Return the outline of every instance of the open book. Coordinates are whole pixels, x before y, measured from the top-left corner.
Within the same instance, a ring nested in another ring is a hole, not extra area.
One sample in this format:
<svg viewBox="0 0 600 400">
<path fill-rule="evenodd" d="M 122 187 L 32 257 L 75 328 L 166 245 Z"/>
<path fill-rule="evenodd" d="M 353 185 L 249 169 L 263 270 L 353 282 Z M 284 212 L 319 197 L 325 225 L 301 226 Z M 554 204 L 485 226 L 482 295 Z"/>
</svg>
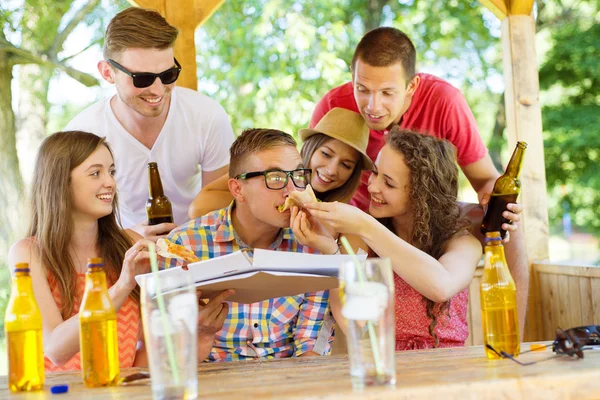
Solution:
<svg viewBox="0 0 600 400">
<path fill-rule="evenodd" d="M 244 251 L 238 251 L 227 255 L 189 264 L 185 268 L 177 267 L 158 271 L 163 292 L 177 289 L 189 279 L 202 291 L 202 298 L 208 298 L 225 289 L 235 289 L 236 293 L 227 300 L 243 303 L 252 303 L 276 297 L 289 296 L 330 289 L 338 287 L 338 271 L 341 264 L 352 260 L 349 255 L 322 255 L 255 249 L 252 263 Z M 137 275 L 136 280 L 140 285 L 144 275 Z M 356 256 L 365 260 L 366 254 Z"/>
</svg>

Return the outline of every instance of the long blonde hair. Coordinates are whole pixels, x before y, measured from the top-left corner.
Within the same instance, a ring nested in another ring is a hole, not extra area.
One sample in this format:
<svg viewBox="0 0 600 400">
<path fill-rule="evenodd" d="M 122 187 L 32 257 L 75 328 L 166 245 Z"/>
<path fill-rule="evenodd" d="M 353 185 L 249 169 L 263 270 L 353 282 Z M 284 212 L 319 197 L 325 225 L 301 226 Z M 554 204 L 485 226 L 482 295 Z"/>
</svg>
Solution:
<svg viewBox="0 0 600 400">
<path fill-rule="evenodd" d="M 72 216 L 73 208 L 71 177 L 72 170 L 81 164 L 101 146 L 105 146 L 112 155 L 112 151 L 104 139 L 90 133 L 78 131 L 56 132 L 45 139 L 40 148 L 36 159 L 31 191 L 31 224 L 28 231 L 30 237 L 34 238 L 42 265 L 49 278 L 57 283 L 62 302 L 61 314 L 65 320 L 71 316 L 75 302 L 81 299 L 75 299 L 76 272 L 75 265 L 69 251 L 74 228 Z M 103 257 L 108 279 L 114 283 L 121 271 L 124 254 L 133 245 L 131 240 L 122 229 L 118 220 L 118 200 L 115 192 L 113 212 L 98 220 L 98 235 L 96 244 L 99 250 L 99 254 Z M 138 288 L 130 295 L 139 302 L 139 291 Z"/>
</svg>

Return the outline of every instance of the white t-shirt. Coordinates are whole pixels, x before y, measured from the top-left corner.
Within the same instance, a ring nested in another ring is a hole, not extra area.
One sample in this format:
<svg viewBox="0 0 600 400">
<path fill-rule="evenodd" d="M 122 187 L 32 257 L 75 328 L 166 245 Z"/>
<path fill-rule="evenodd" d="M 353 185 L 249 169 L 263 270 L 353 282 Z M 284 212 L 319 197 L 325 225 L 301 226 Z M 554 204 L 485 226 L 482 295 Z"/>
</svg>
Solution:
<svg viewBox="0 0 600 400">
<path fill-rule="evenodd" d="M 172 93 L 169 112 L 164 125 L 152 149 L 148 149 L 124 129 L 115 116 L 110 105 L 111 98 L 104 99 L 87 108 L 75 117 L 64 130 L 80 130 L 90 132 L 107 139 L 114 154 L 121 221 L 125 229 L 147 220 L 145 205 L 148 195 L 148 179 L 147 164 L 152 161 L 157 163 L 164 191 L 172 204 L 174 221 L 178 226 L 189 220 L 187 214 L 189 206 L 202 187 L 201 171 L 213 171 L 229 164 L 229 149 L 235 137 L 226 112 L 219 103 L 198 92 L 185 88 L 175 87 Z"/>
</svg>

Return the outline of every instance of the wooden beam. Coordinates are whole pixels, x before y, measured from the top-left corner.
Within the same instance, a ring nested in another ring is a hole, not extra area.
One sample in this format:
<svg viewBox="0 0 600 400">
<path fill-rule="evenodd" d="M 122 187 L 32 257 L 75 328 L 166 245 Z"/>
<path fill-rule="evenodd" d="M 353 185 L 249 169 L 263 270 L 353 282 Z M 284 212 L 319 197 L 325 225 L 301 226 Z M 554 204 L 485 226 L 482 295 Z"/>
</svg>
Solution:
<svg viewBox="0 0 600 400">
<path fill-rule="evenodd" d="M 479 0 L 480 3 L 490 11 L 498 18 L 502 20 L 508 15 L 507 8 L 504 0 Z"/>
<path fill-rule="evenodd" d="M 226 0 L 195 0 L 196 16 L 196 27 L 199 27 L 211 17 Z"/>
<path fill-rule="evenodd" d="M 163 14 L 169 23 L 175 26 L 179 29 L 179 36 L 175 44 L 175 54 L 182 66 L 182 75 L 178 80 L 178 85 L 195 90 L 197 89 L 197 67 L 196 60 L 195 31 L 197 24 L 195 16 L 195 0 L 185 0 L 171 1 L 165 0 L 165 14 Z"/>
<path fill-rule="evenodd" d="M 526 141 L 528 145 L 521 177 L 521 201 L 524 207 L 523 218 L 523 225 L 529 265 L 530 285 L 527 320 L 524 337 L 525 341 L 537 340 L 542 333 L 539 286 L 539 280 L 531 264 L 538 260 L 547 260 L 549 256 L 549 232 L 546 199 L 546 183 L 542 131 L 541 108 L 539 100 L 539 84 L 535 45 L 535 24 L 532 16 L 510 15 L 502 21 L 502 34 L 506 116 L 507 120 L 507 134 L 510 148 L 514 147 L 517 141 Z"/>
<path fill-rule="evenodd" d="M 534 0 L 506 0 L 509 12 L 509 15 L 530 15 L 532 11 Z"/>
<path fill-rule="evenodd" d="M 194 37 L 196 28 L 207 20 L 224 2 L 223 0 L 130 0 L 128 1 L 135 6 L 157 10 L 171 24 L 178 28 L 179 35 L 174 47 L 175 56 L 182 66 L 182 71 L 176 85 L 197 90 L 197 72 L 195 39 Z"/>
</svg>

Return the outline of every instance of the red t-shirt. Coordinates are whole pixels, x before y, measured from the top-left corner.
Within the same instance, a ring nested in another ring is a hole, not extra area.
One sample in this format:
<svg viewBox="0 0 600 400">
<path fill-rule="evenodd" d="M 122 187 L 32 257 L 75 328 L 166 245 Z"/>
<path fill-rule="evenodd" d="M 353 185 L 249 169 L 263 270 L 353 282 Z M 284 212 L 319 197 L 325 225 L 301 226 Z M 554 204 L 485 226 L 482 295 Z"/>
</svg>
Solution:
<svg viewBox="0 0 600 400">
<path fill-rule="evenodd" d="M 447 82 L 430 74 L 419 73 L 420 83 L 414 95 L 410 106 L 400 121 L 400 127 L 422 133 L 428 133 L 451 142 L 457 149 L 458 164 L 462 167 L 482 159 L 487 153 L 487 149 L 480 137 L 475 119 L 465 99 L 458 89 Z M 339 107 L 359 112 L 354 96 L 352 81 L 329 91 L 318 103 L 311 118 L 310 127 L 313 128 L 328 111 L 335 107 Z M 370 172 L 364 172 L 361 178 L 361 183 L 350 203 L 365 211 L 368 210 L 370 199 L 367 189 L 367 183 Z M 370 135 L 367 153 L 374 162 L 385 143 L 387 131 L 380 131 L 370 130 Z"/>
</svg>

